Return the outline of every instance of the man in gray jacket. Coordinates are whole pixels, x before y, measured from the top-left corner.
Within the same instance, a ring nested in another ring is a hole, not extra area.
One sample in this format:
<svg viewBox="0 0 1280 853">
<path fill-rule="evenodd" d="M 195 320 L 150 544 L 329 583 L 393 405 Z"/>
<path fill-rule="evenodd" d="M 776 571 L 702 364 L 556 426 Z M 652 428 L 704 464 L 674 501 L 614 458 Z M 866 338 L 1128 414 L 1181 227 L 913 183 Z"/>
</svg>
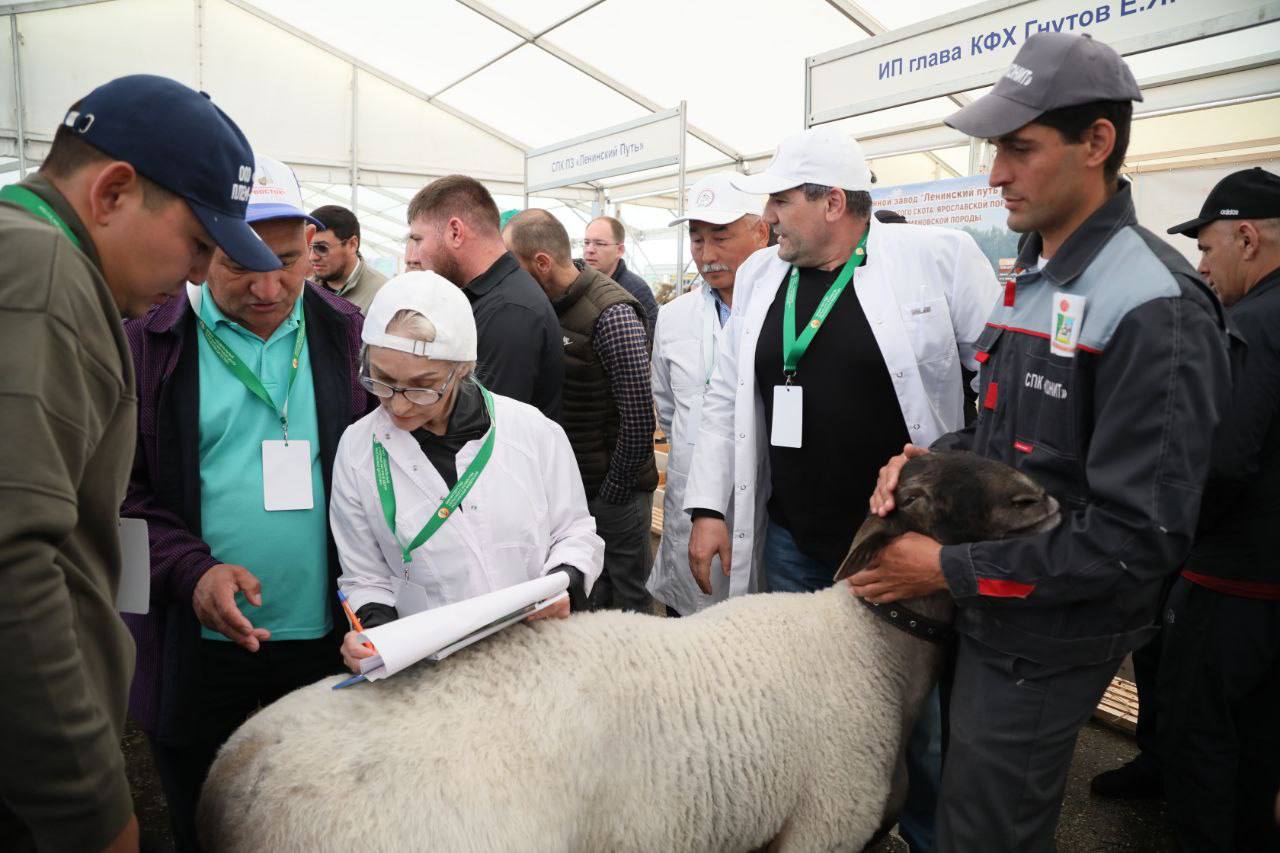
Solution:
<svg viewBox="0 0 1280 853">
<path fill-rule="evenodd" d="M 1032 477 L 1059 501 L 1063 521 L 1049 532 L 998 541 L 944 546 L 926 537 L 909 533 L 890 544 L 870 566 L 849 580 L 855 594 L 880 604 L 946 589 L 956 599 L 959 646 L 950 712 L 950 736 L 938 809 L 939 851 L 1051 850 L 1074 741 L 1127 653 L 1150 640 L 1162 585 L 1190 551 L 1213 435 L 1230 384 L 1221 307 L 1183 258 L 1136 222 L 1129 184 L 1117 176 L 1126 149 L 1133 101 L 1142 99 L 1130 70 L 1111 48 L 1081 35 L 1039 34 L 1030 38 L 992 92 L 947 119 L 952 126 L 992 142 L 997 152 L 989 183 L 1002 189 L 1011 229 L 1029 234 L 1012 279 L 978 343 L 982 408 L 975 425 L 936 440 L 936 449 L 965 449 L 1005 462 Z M 883 469 L 870 508 L 882 515 L 892 510 L 898 471 L 908 458 L 928 451 L 910 446 Z"/>
</svg>

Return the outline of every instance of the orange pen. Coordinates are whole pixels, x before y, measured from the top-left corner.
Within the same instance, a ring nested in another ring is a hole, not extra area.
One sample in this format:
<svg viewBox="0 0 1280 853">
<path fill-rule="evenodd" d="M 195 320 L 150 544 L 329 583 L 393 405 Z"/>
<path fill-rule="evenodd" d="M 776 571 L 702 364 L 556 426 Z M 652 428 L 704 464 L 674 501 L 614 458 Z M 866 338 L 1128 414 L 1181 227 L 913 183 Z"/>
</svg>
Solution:
<svg viewBox="0 0 1280 853">
<path fill-rule="evenodd" d="M 360 632 L 365 631 L 358 617 L 352 609 L 343 591 L 339 589 L 337 592 L 337 596 L 353 630 Z M 375 647 L 371 643 L 366 641 L 363 645 L 370 650 L 376 651 Z"/>
</svg>

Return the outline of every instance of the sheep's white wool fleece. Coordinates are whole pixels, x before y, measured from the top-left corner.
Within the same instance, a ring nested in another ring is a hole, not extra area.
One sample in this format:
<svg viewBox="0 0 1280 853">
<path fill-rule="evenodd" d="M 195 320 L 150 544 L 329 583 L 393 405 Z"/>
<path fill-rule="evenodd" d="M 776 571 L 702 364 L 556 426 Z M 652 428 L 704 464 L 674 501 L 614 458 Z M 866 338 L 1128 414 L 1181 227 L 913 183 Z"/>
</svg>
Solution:
<svg viewBox="0 0 1280 853">
<path fill-rule="evenodd" d="M 886 815 L 904 737 L 936 675 L 939 649 L 880 622 L 840 584 L 819 593 L 758 595 L 734 599 L 682 620 L 604 611 L 513 627 L 434 666 L 421 665 L 387 680 L 332 692 L 333 677 L 294 692 L 248 720 L 221 749 L 204 788 L 198 819 L 205 846 L 212 851 L 288 850 L 593 851 L 736 851 L 776 844 L 774 850 L 860 850 Z"/>
</svg>

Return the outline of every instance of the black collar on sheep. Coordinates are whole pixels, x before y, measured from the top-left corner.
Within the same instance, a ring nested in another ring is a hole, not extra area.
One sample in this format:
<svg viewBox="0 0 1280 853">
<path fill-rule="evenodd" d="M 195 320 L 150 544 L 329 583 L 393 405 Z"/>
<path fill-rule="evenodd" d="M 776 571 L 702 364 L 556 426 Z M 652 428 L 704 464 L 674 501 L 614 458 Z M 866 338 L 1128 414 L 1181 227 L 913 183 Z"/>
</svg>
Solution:
<svg viewBox="0 0 1280 853">
<path fill-rule="evenodd" d="M 1001 539 L 1043 533 L 1056 527 L 1060 520 L 1058 502 L 1030 478 L 1003 463 L 963 451 L 944 451 L 913 458 L 902 468 L 894 495 L 896 509 L 886 517 L 867 515 L 834 579 L 839 581 L 861 570 L 892 540 L 909 531 L 924 534 L 945 545 Z M 946 642 L 954 635 L 950 626 L 917 613 L 897 602 L 890 605 L 879 605 L 860 599 L 876 613 L 904 631 L 933 642 Z"/>
</svg>

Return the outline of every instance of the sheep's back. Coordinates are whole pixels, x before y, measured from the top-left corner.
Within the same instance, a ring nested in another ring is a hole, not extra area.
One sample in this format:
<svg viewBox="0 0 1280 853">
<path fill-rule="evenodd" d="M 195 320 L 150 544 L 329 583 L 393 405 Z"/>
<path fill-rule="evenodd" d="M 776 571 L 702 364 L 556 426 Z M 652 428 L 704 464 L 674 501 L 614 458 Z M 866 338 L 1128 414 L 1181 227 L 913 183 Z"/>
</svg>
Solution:
<svg viewBox="0 0 1280 853">
<path fill-rule="evenodd" d="M 397 847 L 428 840 L 434 849 L 736 849 L 762 845 L 815 789 L 856 792 L 861 783 L 870 810 L 881 812 L 900 734 L 913 663 L 884 668 L 884 657 L 914 654 L 839 589 L 812 595 L 768 595 L 735 599 L 679 621 L 607 611 L 513 627 L 434 666 L 420 665 L 384 681 L 332 691 L 333 678 L 294 692 L 253 717 L 227 742 L 210 774 L 201 805 L 201 823 L 211 849 L 317 849 Z"/>
</svg>

